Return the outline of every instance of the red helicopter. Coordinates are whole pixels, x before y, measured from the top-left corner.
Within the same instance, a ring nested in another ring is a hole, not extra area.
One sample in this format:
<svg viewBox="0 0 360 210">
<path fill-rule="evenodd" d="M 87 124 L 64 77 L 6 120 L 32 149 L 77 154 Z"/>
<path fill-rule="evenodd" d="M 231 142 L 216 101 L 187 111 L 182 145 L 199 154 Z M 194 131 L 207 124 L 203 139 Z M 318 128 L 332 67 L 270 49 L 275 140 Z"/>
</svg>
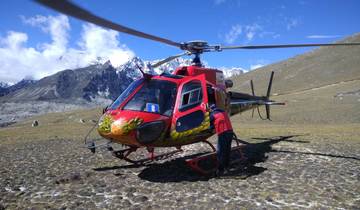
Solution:
<svg viewBox="0 0 360 210">
<path fill-rule="evenodd" d="M 219 52 L 232 49 L 258 49 L 281 48 L 327 46 L 345 46 L 360 45 L 360 43 L 310 44 L 267 45 L 245 46 L 232 46 L 210 45 L 204 41 L 176 42 L 129 28 L 115 23 L 95 15 L 66 0 L 36 0 L 36 2 L 68 15 L 106 28 L 177 47 L 186 52 L 172 56 L 150 66 L 154 68 L 179 57 L 187 55 L 194 55 L 192 65 L 179 67 L 171 74 L 151 75 L 146 73 L 139 67 L 143 74 L 143 78 L 137 80 L 130 84 L 126 90 L 109 106 L 105 110 L 99 121 L 97 130 L 100 135 L 111 142 L 121 144 L 128 148 L 116 151 L 106 143 L 109 150 L 117 157 L 135 164 L 143 163 L 165 157 L 181 151 L 181 146 L 200 142 L 204 142 L 210 145 L 213 151 L 210 155 L 214 156 L 216 149 L 207 139 L 215 133 L 210 124 L 210 106 L 213 104 L 233 115 L 249 110 L 257 108 L 264 105 L 266 110 L 266 119 L 270 120 L 270 105 L 285 105 L 280 103 L 270 100 L 271 89 L 274 73 L 271 73 L 266 96 L 255 96 L 252 80 L 251 83 L 252 95 L 243 93 L 227 91 L 233 84 L 231 80 L 225 80 L 223 72 L 219 70 L 203 67 L 200 58 L 200 54 L 210 52 Z M 150 158 L 139 160 L 132 160 L 129 155 L 140 148 L 146 148 L 151 154 Z M 160 155 L 154 156 L 155 147 L 175 147 L 176 151 Z M 188 161 L 189 165 L 196 170 L 202 172 L 197 163 L 204 157 L 199 157 Z M 94 141 L 89 143 L 85 141 L 89 148 L 95 153 L 95 148 L 103 145 L 95 145 Z M 232 150 L 239 150 L 245 142 L 235 138 L 238 145 Z"/>
</svg>

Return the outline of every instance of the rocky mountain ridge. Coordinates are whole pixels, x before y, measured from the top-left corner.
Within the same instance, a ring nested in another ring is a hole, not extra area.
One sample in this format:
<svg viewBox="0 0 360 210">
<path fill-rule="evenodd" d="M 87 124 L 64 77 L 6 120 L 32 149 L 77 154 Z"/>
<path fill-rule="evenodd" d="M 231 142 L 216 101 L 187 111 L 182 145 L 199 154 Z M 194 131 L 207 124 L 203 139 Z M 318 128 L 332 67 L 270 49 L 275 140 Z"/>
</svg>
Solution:
<svg viewBox="0 0 360 210">
<path fill-rule="evenodd" d="M 63 70 L 55 74 L 41 79 L 37 81 L 33 80 L 22 80 L 13 86 L 0 88 L 0 101 L 7 102 L 42 101 L 73 103 L 80 103 L 107 104 L 112 100 L 116 99 L 127 86 L 135 79 L 141 77 L 141 73 L 138 68 L 142 69 L 146 72 L 153 74 L 158 75 L 164 72 L 171 73 L 179 66 L 191 65 L 191 60 L 180 58 L 154 69 L 149 68 L 147 65 L 158 61 L 148 62 L 144 61 L 137 57 L 135 57 L 126 63 L 116 68 L 108 61 L 104 63 L 97 63 L 84 68 Z M 243 73 L 243 70 L 239 68 L 233 68 L 229 69 L 223 68 L 222 69 L 227 77 Z"/>
</svg>

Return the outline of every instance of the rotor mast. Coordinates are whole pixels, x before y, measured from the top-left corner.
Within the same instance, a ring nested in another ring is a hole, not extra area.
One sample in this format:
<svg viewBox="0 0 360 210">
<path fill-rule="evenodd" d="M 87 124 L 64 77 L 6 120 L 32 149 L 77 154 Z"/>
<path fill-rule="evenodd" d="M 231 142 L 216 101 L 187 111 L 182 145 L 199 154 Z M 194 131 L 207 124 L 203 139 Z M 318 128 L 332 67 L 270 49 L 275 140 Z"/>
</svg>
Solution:
<svg viewBox="0 0 360 210">
<path fill-rule="evenodd" d="M 195 56 L 192 61 L 192 65 L 195 66 L 202 67 L 203 66 L 201 62 L 200 55 L 200 53 L 196 53 Z"/>
</svg>

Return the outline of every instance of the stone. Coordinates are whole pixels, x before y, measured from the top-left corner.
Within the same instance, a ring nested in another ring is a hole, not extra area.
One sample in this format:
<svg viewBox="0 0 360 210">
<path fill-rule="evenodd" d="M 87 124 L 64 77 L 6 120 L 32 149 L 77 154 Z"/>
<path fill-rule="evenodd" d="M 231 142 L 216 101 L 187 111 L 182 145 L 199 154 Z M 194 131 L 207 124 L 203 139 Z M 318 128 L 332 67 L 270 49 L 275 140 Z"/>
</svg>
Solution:
<svg viewBox="0 0 360 210">
<path fill-rule="evenodd" d="M 35 119 L 32 123 L 32 127 L 37 127 L 39 124 L 40 123 L 36 120 Z"/>
<path fill-rule="evenodd" d="M 147 201 L 148 199 L 148 197 L 141 195 L 142 196 L 138 196 L 134 198 L 134 201 L 142 203 Z"/>
</svg>

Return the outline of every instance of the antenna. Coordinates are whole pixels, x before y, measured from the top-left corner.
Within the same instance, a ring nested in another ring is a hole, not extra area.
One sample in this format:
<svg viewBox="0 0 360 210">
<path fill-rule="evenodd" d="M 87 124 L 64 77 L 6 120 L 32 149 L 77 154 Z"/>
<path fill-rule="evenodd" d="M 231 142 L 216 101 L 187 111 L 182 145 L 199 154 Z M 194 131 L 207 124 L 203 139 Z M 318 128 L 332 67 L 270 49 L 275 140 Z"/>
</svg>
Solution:
<svg viewBox="0 0 360 210">
<path fill-rule="evenodd" d="M 141 72 L 143 76 L 146 80 L 150 79 L 152 76 L 152 75 L 145 73 L 142 69 L 138 64 L 136 61 L 135 64 L 137 67 Z"/>
</svg>

